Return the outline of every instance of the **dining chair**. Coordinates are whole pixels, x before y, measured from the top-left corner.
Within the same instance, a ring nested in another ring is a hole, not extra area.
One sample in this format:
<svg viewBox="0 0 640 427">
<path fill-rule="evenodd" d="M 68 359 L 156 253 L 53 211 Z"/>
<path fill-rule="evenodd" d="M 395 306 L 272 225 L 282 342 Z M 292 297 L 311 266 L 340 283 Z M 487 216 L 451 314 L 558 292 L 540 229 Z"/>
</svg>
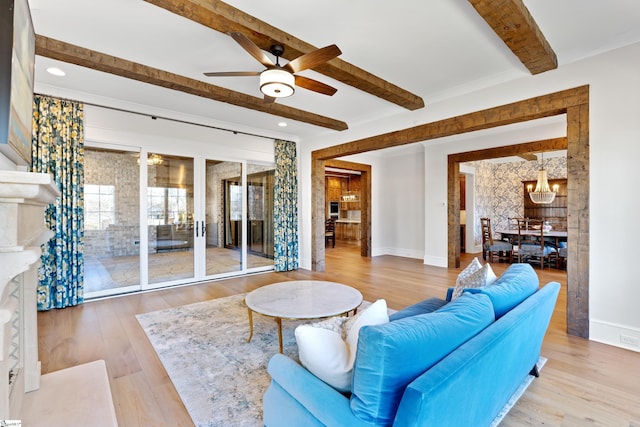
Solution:
<svg viewBox="0 0 640 427">
<path fill-rule="evenodd" d="M 544 221 L 535 219 L 518 219 L 518 236 L 516 241 L 518 248 L 517 256 L 518 262 L 539 263 L 541 268 L 544 269 L 545 260 L 550 265 L 555 262 L 557 263 L 558 255 L 558 250 L 553 246 L 551 242 L 545 240 L 544 229 L 543 230 Z"/>
<path fill-rule="evenodd" d="M 486 260 L 488 255 L 489 261 L 493 262 L 494 255 L 498 257 L 498 261 L 502 260 L 512 260 L 512 255 L 513 245 L 509 242 L 502 240 L 493 240 L 493 233 L 491 227 L 491 222 L 489 218 L 480 218 L 481 223 L 483 244 L 483 259 Z"/>
<path fill-rule="evenodd" d="M 335 231 L 335 220 L 332 218 L 330 218 L 325 221 L 325 247 L 331 240 L 332 244 L 332 247 L 335 247 L 335 238 L 336 240 Z"/>
<path fill-rule="evenodd" d="M 561 269 L 567 268 L 566 267 L 566 262 L 568 255 L 568 250 L 567 243 L 565 242 L 560 242 L 558 249 L 558 254 L 557 267 Z"/>
</svg>

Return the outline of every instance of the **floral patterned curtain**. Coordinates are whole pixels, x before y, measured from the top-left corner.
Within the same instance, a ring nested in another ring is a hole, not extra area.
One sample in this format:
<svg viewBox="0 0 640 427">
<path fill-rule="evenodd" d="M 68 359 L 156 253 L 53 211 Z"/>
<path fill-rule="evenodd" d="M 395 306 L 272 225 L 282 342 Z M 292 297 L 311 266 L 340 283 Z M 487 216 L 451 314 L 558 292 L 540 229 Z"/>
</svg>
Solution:
<svg viewBox="0 0 640 427">
<path fill-rule="evenodd" d="M 296 143 L 288 141 L 275 140 L 275 179 L 274 190 L 275 194 L 274 209 L 274 263 L 275 271 L 288 271 L 297 269 L 299 265 L 298 242 L 298 205 L 297 201 L 298 193 L 297 164 Z"/>
<path fill-rule="evenodd" d="M 34 96 L 32 143 L 32 171 L 51 174 L 61 194 L 54 203 L 49 206 L 45 213 L 45 224 L 56 234 L 49 242 L 43 245 L 37 292 L 38 311 L 77 305 L 83 302 L 84 265 L 83 254 L 84 220 L 84 147 L 83 104 L 40 95 Z"/>
</svg>

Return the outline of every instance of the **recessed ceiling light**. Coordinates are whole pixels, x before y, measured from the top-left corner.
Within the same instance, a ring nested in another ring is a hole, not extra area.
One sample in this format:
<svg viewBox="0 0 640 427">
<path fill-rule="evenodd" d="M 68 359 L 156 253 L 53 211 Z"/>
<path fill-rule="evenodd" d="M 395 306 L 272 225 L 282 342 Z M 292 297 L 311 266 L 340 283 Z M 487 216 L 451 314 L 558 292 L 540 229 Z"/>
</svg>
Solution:
<svg viewBox="0 0 640 427">
<path fill-rule="evenodd" d="M 55 67 L 50 67 L 45 70 L 49 73 L 56 76 L 65 76 L 66 74 L 64 71 L 59 68 Z"/>
<path fill-rule="evenodd" d="M 280 127 L 286 127 L 287 125 L 287 123 L 285 122 L 279 122 L 278 125 Z"/>
</svg>

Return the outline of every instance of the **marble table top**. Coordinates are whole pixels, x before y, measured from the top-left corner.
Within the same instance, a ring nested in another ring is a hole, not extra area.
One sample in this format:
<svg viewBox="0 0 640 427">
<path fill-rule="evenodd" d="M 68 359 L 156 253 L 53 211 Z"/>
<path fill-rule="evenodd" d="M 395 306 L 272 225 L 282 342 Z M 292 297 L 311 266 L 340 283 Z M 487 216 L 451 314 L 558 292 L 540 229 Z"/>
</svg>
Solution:
<svg viewBox="0 0 640 427">
<path fill-rule="evenodd" d="M 290 319 L 310 319 L 334 316 L 343 314 L 356 308 L 363 302 L 362 294 L 357 290 L 346 285 L 325 281 L 304 280 L 296 281 L 281 282 L 261 287 L 247 294 L 245 302 L 249 309 L 261 314 L 274 317 Z"/>
</svg>

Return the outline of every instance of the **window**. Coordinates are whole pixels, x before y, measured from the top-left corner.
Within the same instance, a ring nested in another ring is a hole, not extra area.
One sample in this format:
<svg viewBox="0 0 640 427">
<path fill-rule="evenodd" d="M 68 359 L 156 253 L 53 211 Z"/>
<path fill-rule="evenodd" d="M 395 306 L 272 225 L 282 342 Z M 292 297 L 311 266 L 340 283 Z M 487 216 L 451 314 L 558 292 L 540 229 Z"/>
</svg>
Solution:
<svg viewBox="0 0 640 427">
<path fill-rule="evenodd" d="M 187 219 L 187 190 L 182 188 L 148 187 L 148 225 L 177 224 L 182 223 L 186 223 Z"/>
<path fill-rule="evenodd" d="M 235 183 L 230 183 L 229 188 L 229 210 L 230 208 L 229 216 L 230 221 L 242 221 L 242 185 Z"/>
<path fill-rule="evenodd" d="M 115 223 L 115 187 L 112 185 L 101 185 L 85 184 L 84 189 L 85 230 L 105 230 L 110 225 Z"/>
</svg>

